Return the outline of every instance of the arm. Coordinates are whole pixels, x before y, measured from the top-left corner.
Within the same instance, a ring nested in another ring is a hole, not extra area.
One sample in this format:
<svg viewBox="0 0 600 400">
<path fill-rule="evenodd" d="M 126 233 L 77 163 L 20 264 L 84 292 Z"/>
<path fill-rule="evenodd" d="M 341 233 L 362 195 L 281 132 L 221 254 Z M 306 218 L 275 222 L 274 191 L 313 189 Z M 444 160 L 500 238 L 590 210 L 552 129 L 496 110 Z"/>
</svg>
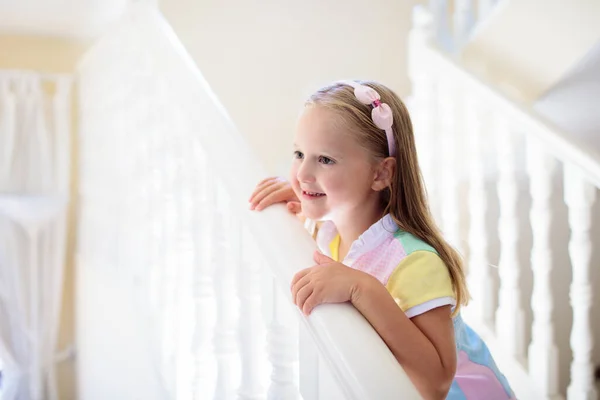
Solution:
<svg viewBox="0 0 600 400">
<path fill-rule="evenodd" d="M 451 306 L 441 306 L 410 319 L 402 311 L 384 286 L 374 278 L 369 276 L 369 279 L 364 279 L 359 282 L 352 297 L 352 303 L 368 320 L 390 349 L 420 393 L 426 399 L 445 399 L 453 379 L 456 368 L 456 353 L 453 323 L 451 317 Z"/>
<path fill-rule="evenodd" d="M 299 271 L 294 277 L 291 283 L 292 299 L 305 315 L 309 315 L 314 307 L 323 303 L 336 303 L 350 301 L 367 319 L 386 343 L 423 397 L 428 400 L 445 398 L 455 374 L 456 364 L 456 352 L 453 323 L 451 317 L 450 305 L 434 308 L 410 319 L 403 312 L 432 299 L 453 296 L 452 287 L 449 274 L 439 257 L 428 252 L 415 252 L 401 262 L 384 287 L 375 277 L 365 272 L 345 266 L 315 250 L 314 259 L 318 265 Z"/>
</svg>

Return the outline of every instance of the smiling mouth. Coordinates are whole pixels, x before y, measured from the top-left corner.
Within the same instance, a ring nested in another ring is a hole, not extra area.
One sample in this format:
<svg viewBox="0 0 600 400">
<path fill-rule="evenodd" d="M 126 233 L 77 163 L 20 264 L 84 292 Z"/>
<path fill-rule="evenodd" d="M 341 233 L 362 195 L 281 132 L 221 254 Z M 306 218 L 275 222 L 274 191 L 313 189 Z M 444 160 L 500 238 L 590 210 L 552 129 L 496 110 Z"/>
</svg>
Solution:
<svg viewBox="0 0 600 400">
<path fill-rule="evenodd" d="M 303 190 L 302 192 L 303 196 L 310 198 L 315 198 L 324 197 L 325 195 L 324 193 L 314 192 L 305 191 Z"/>
</svg>

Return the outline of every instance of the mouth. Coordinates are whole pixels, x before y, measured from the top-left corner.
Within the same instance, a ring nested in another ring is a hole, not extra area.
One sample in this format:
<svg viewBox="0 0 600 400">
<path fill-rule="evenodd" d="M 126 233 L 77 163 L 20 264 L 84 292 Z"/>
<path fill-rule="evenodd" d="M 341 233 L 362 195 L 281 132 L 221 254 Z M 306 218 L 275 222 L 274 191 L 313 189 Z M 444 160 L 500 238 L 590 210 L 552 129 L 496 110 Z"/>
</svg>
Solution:
<svg viewBox="0 0 600 400">
<path fill-rule="evenodd" d="M 302 196 L 306 198 L 313 199 L 324 197 L 327 196 L 323 193 L 317 192 L 313 192 L 302 190 Z"/>
</svg>

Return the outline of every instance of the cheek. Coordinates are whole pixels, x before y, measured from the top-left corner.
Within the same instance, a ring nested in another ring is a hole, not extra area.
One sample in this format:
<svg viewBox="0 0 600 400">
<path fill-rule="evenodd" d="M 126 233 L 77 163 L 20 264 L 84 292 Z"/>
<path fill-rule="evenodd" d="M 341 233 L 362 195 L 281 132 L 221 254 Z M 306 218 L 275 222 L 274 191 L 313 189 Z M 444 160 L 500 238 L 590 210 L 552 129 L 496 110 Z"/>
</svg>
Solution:
<svg viewBox="0 0 600 400">
<path fill-rule="evenodd" d="M 337 197 L 342 197 L 348 188 L 348 183 L 347 178 L 343 177 L 337 174 L 335 175 L 329 176 L 323 179 L 322 185 L 327 192 L 332 196 Z"/>
<path fill-rule="evenodd" d="M 334 176 L 329 177 L 327 185 L 329 189 L 336 198 L 342 198 L 348 200 L 358 196 L 360 197 L 370 190 L 370 184 L 368 172 L 364 169 L 356 169 L 349 169 L 342 171 Z"/>
<path fill-rule="evenodd" d="M 357 180 L 361 176 L 355 170 L 348 168 L 340 168 L 329 174 L 323 178 L 326 182 L 328 188 L 337 192 L 340 193 L 348 191 L 355 185 Z"/>
<path fill-rule="evenodd" d="M 298 195 L 299 191 L 299 183 L 297 177 L 298 166 L 296 162 L 295 161 L 292 165 L 290 172 L 289 179 L 290 184 L 292 185 L 292 188 Z"/>
</svg>

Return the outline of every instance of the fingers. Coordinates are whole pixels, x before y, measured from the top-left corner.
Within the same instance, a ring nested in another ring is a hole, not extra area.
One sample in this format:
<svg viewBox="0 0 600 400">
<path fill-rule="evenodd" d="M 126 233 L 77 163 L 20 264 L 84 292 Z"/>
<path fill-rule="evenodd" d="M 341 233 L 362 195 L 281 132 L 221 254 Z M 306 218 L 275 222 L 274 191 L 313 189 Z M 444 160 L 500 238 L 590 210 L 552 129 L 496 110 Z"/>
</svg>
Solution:
<svg viewBox="0 0 600 400">
<path fill-rule="evenodd" d="M 313 308 L 320 304 L 320 297 L 313 281 L 311 281 L 312 277 L 310 273 L 313 268 L 308 268 L 301 271 L 295 275 L 291 285 L 292 297 L 294 303 L 305 315 L 309 315 Z"/>
<path fill-rule="evenodd" d="M 269 187 L 280 182 L 280 179 L 276 177 L 271 177 L 265 179 L 258 183 L 255 189 L 249 199 L 249 202 L 254 202 L 258 194 L 264 190 L 264 189 Z"/>
<path fill-rule="evenodd" d="M 250 209 L 259 211 L 275 203 L 298 200 L 289 182 L 288 182 L 282 178 L 276 177 L 268 178 L 260 182 L 257 186 L 249 199 L 250 205 Z"/>
<path fill-rule="evenodd" d="M 264 190 L 264 193 L 262 191 L 256 198 L 256 200 L 260 199 L 258 203 L 254 208 L 258 211 L 270 205 L 281 202 L 286 201 L 289 197 L 289 188 L 285 186 L 280 187 L 281 184 L 277 185 L 274 185 Z M 260 197 L 264 194 L 264 196 L 261 200 Z"/>
<path fill-rule="evenodd" d="M 267 182 L 275 180 L 279 180 L 281 178 L 277 177 L 268 177 L 260 181 L 257 185 L 258 186 Z"/>
<path fill-rule="evenodd" d="M 257 184 L 255 188 L 248 201 L 251 202 L 255 196 L 267 183 L 276 179 L 275 177 L 271 177 L 264 179 Z"/>
<path fill-rule="evenodd" d="M 300 304 L 302 304 L 312 291 L 312 285 L 310 285 L 310 276 L 311 268 L 307 268 L 297 273 L 294 277 L 292 281 L 291 288 L 292 299 L 297 306 L 301 307 Z"/>
<path fill-rule="evenodd" d="M 295 301 L 296 306 L 306 314 L 304 310 L 306 305 L 307 299 L 312 298 L 310 297 L 315 297 L 314 293 L 314 289 L 312 285 L 308 284 L 299 290 L 296 296 Z M 311 309 L 315 306 L 313 305 L 310 309 Z M 315 301 L 311 300 L 311 303 Z"/>
<path fill-rule="evenodd" d="M 321 303 L 321 302 L 318 295 L 313 290 L 308 298 L 307 298 L 302 306 L 298 306 L 302 309 L 302 311 L 306 316 L 310 315 L 310 314 L 314 308 L 315 307 Z"/>
<path fill-rule="evenodd" d="M 305 269 L 304 269 L 295 274 L 291 283 L 291 288 L 293 291 L 293 288 L 296 284 L 299 281 L 311 271 L 311 268 L 307 268 Z"/>
</svg>

